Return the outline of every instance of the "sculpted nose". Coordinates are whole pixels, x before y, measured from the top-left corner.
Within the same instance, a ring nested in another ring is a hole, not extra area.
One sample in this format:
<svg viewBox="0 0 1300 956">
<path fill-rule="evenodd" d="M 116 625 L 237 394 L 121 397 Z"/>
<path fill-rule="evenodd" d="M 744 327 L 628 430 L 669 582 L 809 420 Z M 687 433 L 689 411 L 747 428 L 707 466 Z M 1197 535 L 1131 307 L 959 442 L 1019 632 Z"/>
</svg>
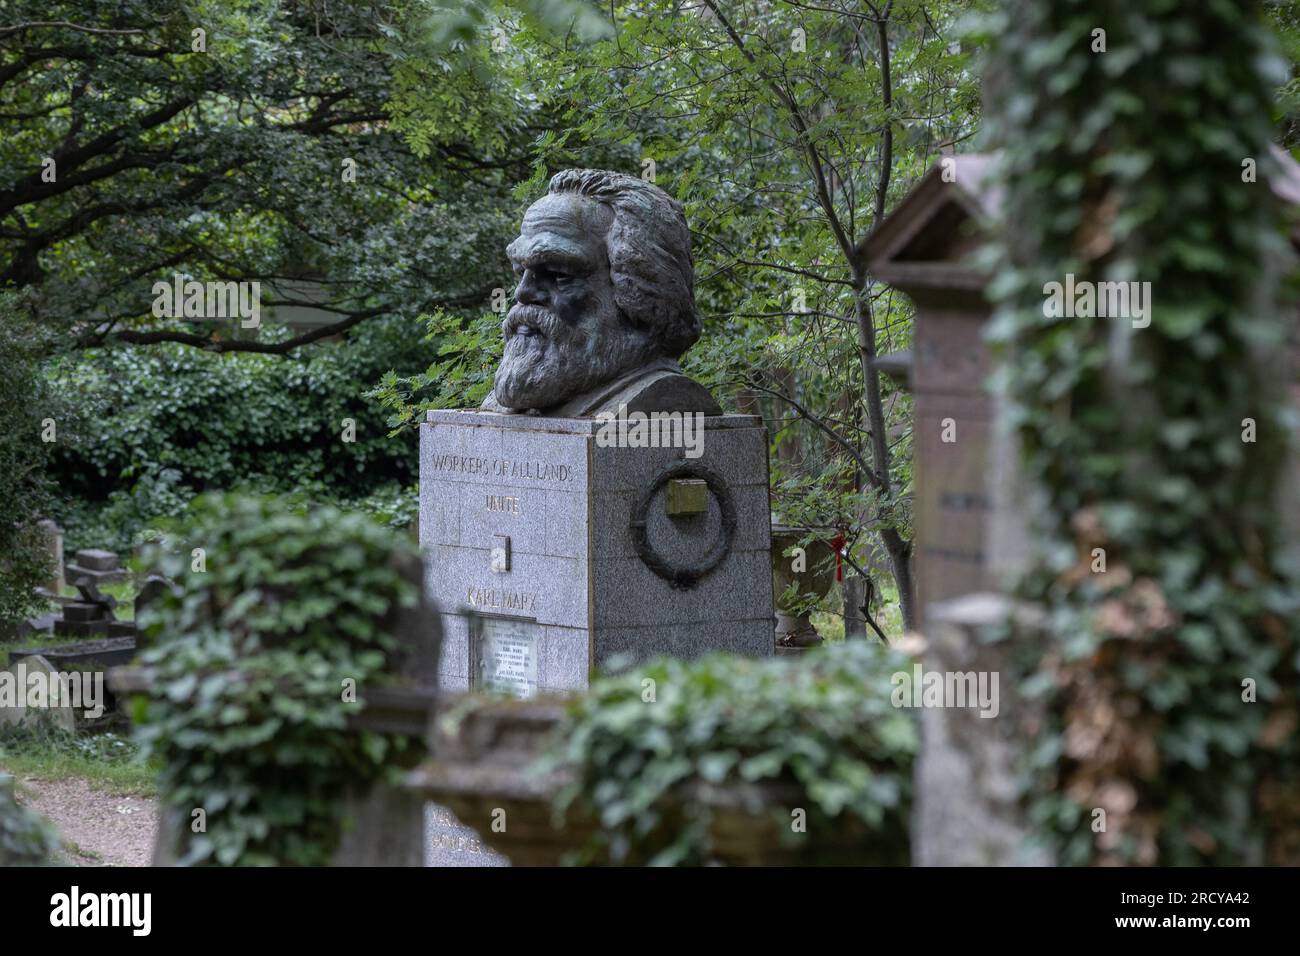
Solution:
<svg viewBox="0 0 1300 956">
<path fill-rule="evenodd" d="M 542 294 L 537 282 L 534 270 L 526 269 L 520 279 L 515 295 L 518 304 L 542 304 Z"/>
</svg>

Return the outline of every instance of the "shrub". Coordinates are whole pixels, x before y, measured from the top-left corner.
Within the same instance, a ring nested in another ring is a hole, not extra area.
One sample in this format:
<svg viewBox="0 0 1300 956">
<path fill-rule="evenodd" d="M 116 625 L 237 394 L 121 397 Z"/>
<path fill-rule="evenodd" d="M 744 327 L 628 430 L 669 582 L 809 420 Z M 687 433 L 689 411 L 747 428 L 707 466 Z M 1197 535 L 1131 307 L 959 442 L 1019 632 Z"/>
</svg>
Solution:
<svg viewBox="0 0 1300 956">
<path fill-rule="evenodd" d="M 174 529 L 176 550 L 159 549 L 149 556 L 180 588 L 143 613 L 141 624 L 153 645 L 138 660 L 154 674 L 154 689 L 136 704 L 139 741 L 162 761 L 163 800 L 183 821 L 181 864 L 327 864 L 337 844 L 341 801 L 347 790 L 363 791 L 380 778 L 395 772 L 394 755 L 418 750 L 407 737 L 348 729 L 347 722 L 364 702 L 364 690 L 383 680 L 399 653 L 390 615 L 419 604 L 419 556 L 410 539 L 361 515 L 271 496 L 206 495 Z M 191 833 L 189 824 L 195 807 L 206 812 L 206 833 Z M 191 550 L 202 546 L 207 570 L 193 571 Z M 356 701 L 345 700 L 348 680 L 355 681 Z"/>
<path fill-rule="evenodd" d="M 855 821 L 870 835 L 863 863 L 904 864 L 908 861 L 911 764 L 919 746 L 913 716 L 891 705 L 889 675 L 905 666 L 905 658 L 878 645 L 855 641 L 806 653 L 793 662 L 783 658 L 753 660 L 715 653 L 692 663 L 666 658 L 593 682 L 589 694 L 575 702 L 543 767 L 568 770 L 573 780 L 556 798 L 559 812 L 574 808 L 600 822 L 598 845 L 585 848 L 584 859 L 646 857 L 658 865 L 698 864 L 710 861 L 709 808 L 689 795 L 698 783 L 723 787 L 765 782 L 793 785 L 802 794 L 799 806 L 807 811 L 807 835 L 846 835 Z M 792 807 L 772 808 L 784 831 L 790 828 Z M 662 846 L 663 824 L 670 824 L 671 838 Z"/>
<path fill-rule="evenodd" d="M 52 473 L 70 497 L 60 512 L 71 548 L 95 545 L 127 550 L 138 532 L 157 518 L 177 516 L 197 493 L 243 488 L 263 494 L 314 488 L 324 500 L 362 499 L 381 488 L 414 484 L 418 459 L 408 438 L 390 438 L 381 408 L 362 395 L 392 369 L 404 374 L 426 367 L 436 348 L 422 341 L 424 328 L 399 317 L 373 319 L 354 329 L 346 343 L 321 343 L 285 356 L 244 353 L 216 354 L 180 345 L 88 352 L 85 361 L 60 365 L 53 375 L 58 387 L 96 405 L 85 441 L 57 453 Z M 345 419 L 355 421 L 355 441 L 343 441 Z M 284 336 L 286 331 L 267 328 L 265 336 Z"/>
</svg>

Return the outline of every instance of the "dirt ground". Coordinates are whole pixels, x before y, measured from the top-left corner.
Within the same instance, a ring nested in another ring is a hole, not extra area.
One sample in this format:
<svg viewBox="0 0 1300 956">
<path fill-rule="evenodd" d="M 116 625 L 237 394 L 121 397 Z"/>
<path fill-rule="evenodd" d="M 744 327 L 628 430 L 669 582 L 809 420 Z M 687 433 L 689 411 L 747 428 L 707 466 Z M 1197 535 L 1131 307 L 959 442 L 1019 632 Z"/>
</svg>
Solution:
<svg viewBox="0 0 1300 956">
<path fill-rule="evenodd" d="M 109 791 L 93 789 L 85 780 L 78 778 L 51 780 L 19 777 L 17 781 L 18 802 L 42 815 L 57 827 L 65 843 L 65 864 L 76 866 L 148 866 L 150 861 L 157 816 L 155 801 L 148 798 L 115 794 Z"/>
</svg>

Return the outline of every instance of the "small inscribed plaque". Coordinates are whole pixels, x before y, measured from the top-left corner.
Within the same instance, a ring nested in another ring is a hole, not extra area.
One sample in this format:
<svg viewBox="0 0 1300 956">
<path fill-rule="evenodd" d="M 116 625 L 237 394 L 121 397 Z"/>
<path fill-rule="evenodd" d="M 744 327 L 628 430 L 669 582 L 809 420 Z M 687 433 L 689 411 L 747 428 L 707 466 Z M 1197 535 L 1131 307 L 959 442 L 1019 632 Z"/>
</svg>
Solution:
<svg viewBox="0 0 1300 956">
<path fill-rule="evenodd" d="M 477 616 L 475 685 L 481 689 L 522 699 L 533 698 L 537 693 L 538 665 L 537 661 L 538 641 L 542 628 L 537 622 L 512 618 Z"/>
</svg>

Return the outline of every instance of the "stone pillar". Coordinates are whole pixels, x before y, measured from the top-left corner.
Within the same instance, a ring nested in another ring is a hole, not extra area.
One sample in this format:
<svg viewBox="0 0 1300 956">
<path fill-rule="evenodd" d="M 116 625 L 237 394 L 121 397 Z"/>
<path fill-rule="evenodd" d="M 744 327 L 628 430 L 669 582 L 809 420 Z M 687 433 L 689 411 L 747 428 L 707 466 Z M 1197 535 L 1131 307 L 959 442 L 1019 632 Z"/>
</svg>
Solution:
<svg viewBox="0 0 1300 956">
<path fill-rule="evenodd" d="M 54 521 L 46 519 L 37 523 L 45 538 L 50 558 L 51 565 L 49 579 L 42 585 L 54 594 L 60 594 L 65 584 L 64 577 L 63 532 Z"/>
<path fill-rule="evenodd" d="M 924 667 L 927 672 L 984 674 L 997 675 L 996 716 L 983 716 L 977 707 L 923 708 L 921 714 L 923 744 L 915 772 L 916 795 L 913 819 L 913 864 L 925 866 L 972 866 L 1051 865 L 1050 853 L 1030 844 L 1030 834 L 1017 800 L 1017 762 L 1026 743 L 1021 732 L 1025 704 L 1018 698 L 1018 689 L 1006 664 L 1007 644 L 990 644 L 980 639 L 984 630 L 998 626 L 1012 615 L 1013 603 L 1002 595 L 980 592 L 929 607 Z M 1035 622 L 1023 615 L 1018 627 L 1031 632 Z"/>
</svg>

